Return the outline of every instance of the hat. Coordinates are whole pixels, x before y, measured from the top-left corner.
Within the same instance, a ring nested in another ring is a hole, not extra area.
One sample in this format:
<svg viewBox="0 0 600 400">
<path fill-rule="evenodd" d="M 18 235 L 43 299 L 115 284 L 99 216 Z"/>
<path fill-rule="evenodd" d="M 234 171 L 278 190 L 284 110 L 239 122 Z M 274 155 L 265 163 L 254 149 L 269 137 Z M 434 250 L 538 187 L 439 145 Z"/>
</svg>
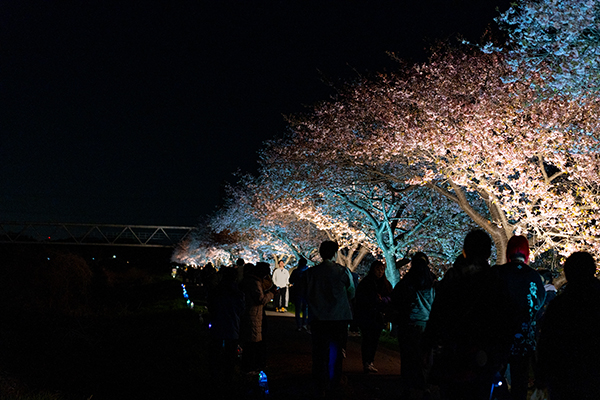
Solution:
<svg viewBox="0 0 600 400">
<path fill-rule="evenodd" d="M 508 260 L 512 262 L 523 261 L 528 264 L 529 256 L 529 243 L 526 237 L 521 235 L 517 235 L 510 238 L 510 239 L 507 245 L 506 256 Z"/>
</svg>

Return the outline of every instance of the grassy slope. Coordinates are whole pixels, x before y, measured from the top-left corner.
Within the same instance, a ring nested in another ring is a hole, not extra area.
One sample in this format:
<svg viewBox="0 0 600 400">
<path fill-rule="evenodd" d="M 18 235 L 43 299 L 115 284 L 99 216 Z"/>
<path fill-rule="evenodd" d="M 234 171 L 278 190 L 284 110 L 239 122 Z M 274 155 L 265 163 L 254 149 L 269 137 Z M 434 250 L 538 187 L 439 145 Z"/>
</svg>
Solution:
<svg viewBox="0 0 600 400">
<path fill-rule="evenodd" d="M 120 298 L 118 312 L 82 317 L 71 317 L 13 310 L 4 311 L 0 330 L 0 398 L 5 399 L 181 399 L 199 396 L 205 371 L 204 341 L 205 333 L 198 321 L 198 313 L 186 307 L 179 281 L 162 279 L 141 285 L 125 287 L 111 294 Z"/>
</svg>

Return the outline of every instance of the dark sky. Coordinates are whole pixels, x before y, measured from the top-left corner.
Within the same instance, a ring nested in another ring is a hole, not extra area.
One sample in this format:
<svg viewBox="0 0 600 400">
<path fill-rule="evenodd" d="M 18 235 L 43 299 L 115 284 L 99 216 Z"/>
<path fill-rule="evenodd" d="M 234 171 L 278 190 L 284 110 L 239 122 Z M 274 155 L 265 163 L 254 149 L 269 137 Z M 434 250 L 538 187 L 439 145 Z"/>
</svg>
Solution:
<svg viewBox="0 0 600 400">
<path fill-rule="evenodd" d="M 494 8 L 506 9 L 508 1 L 499 0 L 297 1 L 203 0 L 191 1 L 49 1 L 0 1 L 0 221 L 18 221 L 180 225 L 195 225 L 200 217 L 211 212 L 220 203 L 222 183 L 236 171 L 254 172 L 261 143 L 283 133 L 285 125 L 282 115 L 303 111 L 303 107 L 328 98 L 333 92 L 322 80 L 343 81 L 361 74 L 394 69 L 396 64 L 385 53 L 390 50 L 407 59 L 424 60 L 429 42 L 461 34 L 476 41 L 497 14 Z"/>
</svg>

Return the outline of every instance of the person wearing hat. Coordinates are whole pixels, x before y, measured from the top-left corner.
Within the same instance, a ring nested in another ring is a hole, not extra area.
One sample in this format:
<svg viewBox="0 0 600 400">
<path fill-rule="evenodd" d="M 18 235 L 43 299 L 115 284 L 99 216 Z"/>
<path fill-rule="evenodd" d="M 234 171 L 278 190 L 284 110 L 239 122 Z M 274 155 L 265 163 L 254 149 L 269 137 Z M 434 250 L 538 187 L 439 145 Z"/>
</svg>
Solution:
<svg viewBox="0 0 600 400">
<path fill-rule="evenodd" d="M 511 384 L 511 397 L 516 400 L 526 400 L 529 380 L 529 368 L 534 359 L 537 341 L 537 322 L 538 314 L 544 303 L 546 294 L 543 282 L 540 274 L 529 266 L 529 243 L 526 237 L 521 235 L 510 237 L 506 251 L 507 264 L 499 265 L 494 267 L 500 279 L 502 287 L 507 295 L 508 307 L 511 312 L 511 320 L 513 339 L 508 360 Z"/>
</svg>

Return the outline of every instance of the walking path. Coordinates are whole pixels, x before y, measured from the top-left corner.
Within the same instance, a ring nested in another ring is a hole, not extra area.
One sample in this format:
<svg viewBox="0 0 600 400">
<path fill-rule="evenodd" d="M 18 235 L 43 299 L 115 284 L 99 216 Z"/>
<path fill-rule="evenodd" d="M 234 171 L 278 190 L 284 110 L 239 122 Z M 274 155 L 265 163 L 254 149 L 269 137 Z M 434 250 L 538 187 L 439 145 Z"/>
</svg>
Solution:
<svg viewBox="0 0 600 400">
<path fill-rule="evenodd" d="M 271 399 L 277 400 L 281 399 L 292 400 L 311 399 L 314 392 L 311 375 L 311 335 L 305 331 L 297 332 L 293 314 L 267 311 L 268 324 L 266 338 L 268 347 L 267 370 Z M 390 399 L 397 400 L 401 392 L 399 379 L 400 369 L 400 357 L 398 352 L 384 347 L 380 344 L 374 363 L 379 372 L 375 374 L 364 374 L 362 365 L 360 349 L 360 337 L 349 337 L 343 368 L 347 382 L 344 389 L 344 399 L 354 400 L 371 399 L 386 400 Z"/>
</svg>

